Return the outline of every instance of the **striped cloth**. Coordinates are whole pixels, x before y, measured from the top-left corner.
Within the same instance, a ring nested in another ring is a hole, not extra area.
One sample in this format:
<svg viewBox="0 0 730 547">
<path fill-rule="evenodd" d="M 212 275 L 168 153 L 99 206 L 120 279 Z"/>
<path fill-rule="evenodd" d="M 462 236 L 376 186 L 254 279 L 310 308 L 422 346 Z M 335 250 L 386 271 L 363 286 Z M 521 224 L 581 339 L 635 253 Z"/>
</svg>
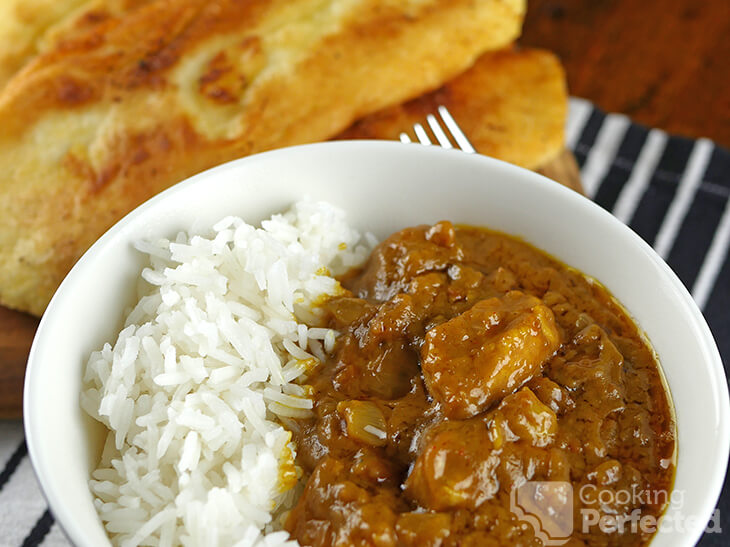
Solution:
<svg viewBox="0 0 730 547">
<path fill-rule="evenodd" d="M 730 364 L 730 168 L 730 152 L 717 147 L 707 139 L 692 140 L 668 135 L 662 131 L 633 124 L 626 116 L 604 113 L 583 99 L 571 99 L 566 138 L 578 161 L 586 194 L 631 227 L 657 250 L 684 282 L 703 311 L 715 336 L 726 364 Z M 36 482 L 27 453 L 20 422 L 0 422 L 0 547 L 37 546 L 67 546 L 68 542 L 49 511 Z M 727 482 L 719 503 L 723 534 L 707 534 L 699 543 L 703 546 L 718 546 L 730 543 L 730 486 Z"/>
</svg>

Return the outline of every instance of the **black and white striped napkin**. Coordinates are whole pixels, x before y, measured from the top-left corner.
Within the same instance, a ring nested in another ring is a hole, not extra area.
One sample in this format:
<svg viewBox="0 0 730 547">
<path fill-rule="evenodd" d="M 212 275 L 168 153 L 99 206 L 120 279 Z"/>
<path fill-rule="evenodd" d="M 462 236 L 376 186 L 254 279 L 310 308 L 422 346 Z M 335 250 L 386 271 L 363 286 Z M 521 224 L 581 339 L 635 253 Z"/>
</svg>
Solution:
<svg viewBox="0 0 730 547">
<path fill-rule="evenodd" d="M 633 123 L 626 116 L 604 113 L 583 99 L 571 99 L 566 135 L 568 146 L 574 151 L 579 165 L 586 194 L 631 227 L 657 250 L 684 282 L 703 311 L 715 336 L 726 366 L 730 366 L 730 153 L 706 139 L 693 140 L 669 135 L 661 130 L 649 129 Z M 69 545 L 49 511 L 34 477 L 24 440 L 21 422 L 0 422 L 0 547 L 37 546 L 52 547 Z M 700 542 L 701 546 L 719 546 L 730 544 L 730 485 L 726 479 L 726 486 L 719 502 L 721 533 L 706 534 Z"/>
<path fill-rule="evenodd" d="M 650 129 L 633 123 L 624 115 L 606 114 L 583 99 L 571 99 L 566 135 L 568 146 L 574 151 L 586 194 L 629 226 L 650 244 L 678 275 L 702 310 L 714 335 L 726 369 L 726 376 L 730 374 L 730 152 L 705 139 L 694 140 L 670 135 L 658 129 Z M 698 544 L 704 547 L 730 545 L 730 482 L 728 475 L 718 504 L 721 532 L 705 534 Z"/>
</svg>

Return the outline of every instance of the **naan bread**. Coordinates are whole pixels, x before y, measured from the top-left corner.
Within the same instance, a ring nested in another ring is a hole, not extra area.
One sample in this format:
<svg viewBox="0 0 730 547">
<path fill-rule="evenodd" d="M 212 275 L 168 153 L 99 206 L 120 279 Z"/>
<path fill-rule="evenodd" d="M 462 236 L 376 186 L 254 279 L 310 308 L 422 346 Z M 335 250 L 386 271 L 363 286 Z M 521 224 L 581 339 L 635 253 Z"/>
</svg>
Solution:
<svg viewBox="0 0 730 547">
<path fill-rule="evenodd" d="M 174 183 L 215 164 L 263 150 L 330 138 L 364 115 L 432 90 L 470 66 L 482 52 L 507 45 L 520 33 L 525 0 L 157 0 L 115 14 L 98 10 L 70 35 L 57 36 L 54 45 L 27 64 L 5 85 L 0 94 L 0 287 L 1 304 L 40 315 L 64 275 L 95 239 L 133 207 Z"/>
<path fill-rule="evenodd" d="M 39 52 L 42 46 L 42 38 L 51 27 L 70 14 L 79 6 L 85 3 L 85 0 L 3 0 L 0 4 L 0 90 L 19 69 Z"/>
<path fill-rule="evenodd" d="M 1 0 L 0 5 L 0 89 L 20 69 L 37 55 L 57 46 L 64 36 L 96 24 L 100 16 L 107 17 L 111 14 L 119 15 L 135 7 L 149 2 L 152 0 Z"/>
<path fill-rule="evenodd" d="M 403 104 L 385 109 L 364 118 L 339 135 L 338 139 L 398 139 L 401 132 L 406 132 L 414 142 L 413 123 L 424 122 L 427 114 L 435 112 L 438 105 L 445 105 L 478 152 L 531 169 L 541 167 L 559 155 L 564 147 L 564 126 L 567 113 L 567 89 L 563 69 L 558 59 L 550 52 L 534 49 L 507 49 L 482 55 L 469 70 L 449 82 L 439 89 Z M 432 134 L 431 141 L 437 142 Z"/>
</svg>

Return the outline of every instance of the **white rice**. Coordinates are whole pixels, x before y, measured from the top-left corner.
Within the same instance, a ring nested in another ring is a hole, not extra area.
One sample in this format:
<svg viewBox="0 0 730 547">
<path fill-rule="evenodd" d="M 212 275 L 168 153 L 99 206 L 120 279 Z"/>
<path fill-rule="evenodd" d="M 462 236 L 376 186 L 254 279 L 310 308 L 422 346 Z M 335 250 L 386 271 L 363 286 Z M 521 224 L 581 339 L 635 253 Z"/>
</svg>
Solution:
<svg viewBox="0 0 730 547">
<path fill-rule="evenodd" d="M 116 341 L 91 355 L 85 372 L 82 408 L 110 429 L 100 464 L 90 482 L 97 510 L 114 545 L 255 546 L 296 545 L 281 528 L 280 515 L 292 506 L 297 494 L 296 479 L 281 480 L 285 470 L 301 475 L 294 463 L 295 452 L 290 433 L 281 426 L 287 419 L 308 416 L 313 405 L 303 381 L 307 372 L 333 348 L 335 333 L 318 325 L 317 302 L 342 290 L 333 277 L 364 261 L 373 244 L 372 235 L 364 238 L 346 224 L 343 213 L 330 205 L 305 201 L 295 204 L 291 210 L 263 222 L 258 229 L 235 217 L 224 218 L 206 235 L 179 234 L 174 240 L 142 241 L 136 247 L 149 256 L 149 265 L 141 272 L 148 289 L 129 315 Z"/>
</svg>

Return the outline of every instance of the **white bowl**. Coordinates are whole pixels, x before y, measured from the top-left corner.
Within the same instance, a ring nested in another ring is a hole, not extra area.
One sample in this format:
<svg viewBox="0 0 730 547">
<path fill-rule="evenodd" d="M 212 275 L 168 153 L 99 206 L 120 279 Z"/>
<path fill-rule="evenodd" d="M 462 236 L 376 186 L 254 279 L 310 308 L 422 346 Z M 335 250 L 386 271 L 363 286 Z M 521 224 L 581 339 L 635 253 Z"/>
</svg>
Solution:
<svg viewBox="0 0 730 547">
<path fill-rule="evenodd" d="M 100 427 L 83 414 L 79 404 L 82 370 L 91 351 L 112 340 L 121 326 L 123 308 L 131 302 L 142 265 L 140 254 L 132 250 L 132 242 L 141 238 L 173 235 L 180 230 L 201 230 L 232 213 L 256 223 L 306 195 L 334 203 L 346 210 L 352 223 L 381 237 L 406 226 L 446 219 L 494 228 L 520 237 L 603 283 L 626 307 L 647 335 L 660 358 L 677 412 L 678 454 L 675 490 L 684 492 L 683 507 L 672 506 L 667 515 L 683 525 L 656 535 L 653 546 L 694 545 L 712 514 L 725 476 L 730 438 L 728 391 L 722 363 L 710 331 L 690 295 L 672 271 L 636 234 L 591 201 L 537 174 L 486 157 L 433 147 L 361 141 L 317 144 L 279 150 L 234 161 L 199 174 L 151 199 L 120 221 L 87 252 L 63 282 L 42 319 L 30 355 L 25 383 L 24 416 L 29 453 L 53 513 L 72 541 L 79 547 L 109 545 L 86 483 L 98 457 Z"/>
</svg>

